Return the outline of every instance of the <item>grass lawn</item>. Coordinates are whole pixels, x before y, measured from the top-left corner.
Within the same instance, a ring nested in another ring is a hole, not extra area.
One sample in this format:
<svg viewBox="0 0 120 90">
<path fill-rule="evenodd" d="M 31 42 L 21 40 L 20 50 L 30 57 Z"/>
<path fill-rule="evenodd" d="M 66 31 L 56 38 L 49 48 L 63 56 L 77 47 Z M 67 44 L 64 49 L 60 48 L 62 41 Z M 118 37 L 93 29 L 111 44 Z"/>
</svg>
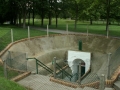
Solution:
<svg viewBox="0 0 120 90">
<path fill-rule="evenodd" d="M 4 79 L 4 74 L 3 67 L 0 63 L 0 90 L 27 90 L 27 89 L 21 86 L 16 83 L 9 80 L 7 80 L 9 79 L 14 77 L 15 76 L 19 75 L 19 73 L 17 72 L 12 71 L 8 70 L 7 71 L 7 76 L 9 77 L 7 77 L 8 79 L 6 79 L 5 77 Z"/>
<path fill-rule="evenodd" d="M 0 76 L 0 90 L 25 90 L 27 89 L 19 85 L 14 82 L 8 80 Z"/>
<path fill-rule="evenodd" d="M 2 25 L 4 26 L 0 26 L 0 51 L 4 49 L 2 48 L 5 48 L 11 41 L 11 28 L 13 31 L 13 38 L 14 36 L 13 41 L 19 40 L 25 38 L 29 37 L 28 36 L 28 29 L 27 28 L 25 29 L 19 27 L 8 25 Z M 46 32 L 38 30 L 32 29 L 30 29 L 30 36 L 32 37 L 37 36 L 46 35 Z"/>
<path fill-rule="evenodd" d="M 66 19 L 67 20 L 63 19 L 58 19 L 58 26 L 56 29 L 55 19 L 52 19 L 52 25 L 49 26 L 50 29 L 55 29 L 66 30 L 66 24 L 68 24 L 68 30 L 71 31 L 78 32 L 87 33 L 87 29 L 89 26 L 89 33 L 96 34 L 108 35 L 106 33 L 106 28 L 105 21 L 93 21 L 93 26 L 92 24 L 91 26 L 89 21 L 78 21 L 77 24 L 77 28 L 75 31 L 74 26 L 74 20 L 70 20 Z M 115 22 L 110 25 L 109 26 L 109 35 L 111 36 L 120 37 L 120 25 L 119 25 Z M 41 20 L 39 19 L 35 19 L 35 26 L 39 26 L 39 28 L 41 24 Z M 46 28 L 48 23 L 48 19 L 44 19 L 44 24 L 43 28 Z M 32 26 L 32 18 L 30 23 L 31 23 Z"/>
</svg>

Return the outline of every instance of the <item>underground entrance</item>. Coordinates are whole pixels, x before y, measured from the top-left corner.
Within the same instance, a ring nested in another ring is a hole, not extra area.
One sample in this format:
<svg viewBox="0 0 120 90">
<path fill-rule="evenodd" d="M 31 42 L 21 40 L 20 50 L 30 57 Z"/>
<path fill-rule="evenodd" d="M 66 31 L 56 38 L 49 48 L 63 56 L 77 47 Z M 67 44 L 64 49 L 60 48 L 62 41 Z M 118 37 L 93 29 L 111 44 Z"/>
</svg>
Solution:
<svg viewBox="0 0 120 90">
<path fill-rule="evenodd" d="M 101 36 L 96 36 L 91 35 L 87 37 L 84 35 L 67 35 L 69 36 L 63 35 L 54 35 L 56 36 L 43 37 L 39 37 L 33 38 L 29 40 L 25 39 L 14 43 L 6 49 L 5 50 L 3 54 L 1 54 L 1 60 L 10 60 L 14 62 L 13 65 L 9 65 L 13 68 L 19 69 L 19 70 L 25 66 L 22 65 L 26 65 L 25 69 L 26 71 L 30 71 L 35 74 L 36 74 L 36 60 L 32 59 L 33 60 L 26 60 L 26 56 L 28 58 L 35 58 L 40 61 L 48 67 L 53 70 L 53 66 L 52 63 L 53 57 L 57 57 L 58 58 L 57 62 L 62 68 L 69 64 L 69 66 L 67 67 L 71 68 L 72 64 L 72 61 L 70 63 L 68 62 L 69 50 L 74 51 L 78 51 L 78 43 L 81 39 L 82 43 L 82 51 L 87 52 L 91 52 L 92 56 L 90 59 L 91 60 L 89 64 L 87 60 L 86 62 L 81 58 L 76 57 L 78 58 L 71 57 L 73 61 L 74 60 L 78 59 L 79 60 L 83 60 L 86 63 L 84 64 L 85 68 L 81 66 L 82 71 L 86 73 L 89 69 L 90 68 L 91 68 L 91 72 L 88 74 L 92 77 L 91 78 L 87 77 L 81 81 L 82 84 L 90 82 L 93 80 L 98 80 L 95 75 L 101 76 L 99 75 L 104 74 L 105 74 L 105 78 L 107 74 L 107 66 L 108 54 L 106 53 L 115 53 L 115 51 L 119 48 L 120 44 L 120 40 L 115 38 L 108 38 Z M 116 60 L 115 58 L 112 58 L 110 64 L 111 62 L 111 68 L 110 77 L 118 66 L 119 66 L 120 60 Z M 38 66 L 38 74 L 47 75 L 49 75 L 49 72 L 48 72 L 40 67 L 42 66 Z M 14 53 L 12 54 L 11 52 L 11 57 L 10 57 L 8 52 L 6 51 L 10 51 Z M 18 57 L 24 53 L 27 55 L 23 57 Z M 72 71 L 73 70 L 69 69 L 67 70 L 72 73 Z M 114 60 L 115 60 L 117 61 L 115 63 Z M 12 63 L 7 62 L 9 63 L 8 65 Z M 63 61 L 67 61 L 67 63 L 65 62 Z M 67 54 L 65 53 L 68 52 Z M 19 52 L 21 53 L 18 53 Z M 17 63 L 19 64 L 16 64 Z M 78 67 L 77 68 L 78 70 Z"/>
</svg>

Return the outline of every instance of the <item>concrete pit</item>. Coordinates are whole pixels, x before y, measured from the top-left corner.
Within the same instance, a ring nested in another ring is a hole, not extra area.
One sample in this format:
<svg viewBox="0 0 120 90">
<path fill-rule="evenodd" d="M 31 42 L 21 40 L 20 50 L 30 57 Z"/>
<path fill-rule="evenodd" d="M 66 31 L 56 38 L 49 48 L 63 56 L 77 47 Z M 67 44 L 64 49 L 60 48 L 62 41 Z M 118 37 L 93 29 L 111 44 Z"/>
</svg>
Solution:
<svg viewBox="0 0 120 90">
<path fill-rule="evenodd" d="M 25 59 L 28 58 L 36 58 L 42 62 L 47 66 L 52 69 L 53 69 L 52 61 L 54 57 L 57 57 L 58 60 L 57 61 L 62 67 L 66 65 L 65 61 L 67 60 L 67 54 L 68 50 L 80 51 L 79 50 L 79 44 L 78 46 L 79 41 L 82 41 L 82 51 L 89 52 L 93 53 L 92 54 L 91 59 L 91 70 L 90 74 L 97 74 L 97 76 L 101 76 L 99 75 L 103 74 L 107 75 L 107 67 L 108 53 L 112 53 L 112 57 L 110 62 L 112 67 L 111 68 L 110 76 L 111 75 L 117 67 L 119 66 L 120 60 L 116 59 L 115 56 L 116 51 L 120 46 L 120 39 L 114 38 L 109 38 L 102 36 L 96 36 L 92 35 L 88 36 L 84 35 L 52 35 L 54 36 L 46 37 L 39 37 L 31 38 L 31 40 L 21 40 L 18 42 L 13 43 L 1 57 L 2 60 L 6 60 L 9 58 L 13 59 L 12 58 L 16 57 L 16 62 L 20 62 L 21 64 L 27 63 L 24 65 L 27 65 L 26 70 L 33 72 L 31 73 L 36 73 L 36 63 L 34 59 L 28 60 Z M 49 75 L 49 72 L 46 72 L 46 70 L 41 69 L 40 65 L 39 68 L 39 74 L 45 75 Z M 25 55 L 24 57 L 18 57 L 22 54 L 26 54 Z M 84 78 L 83 83 L 87 82 Z M 11 63 L 14 64 L 11 66 L 14 66 L 15 63 Z M 113 61 L 116 60 L 116 62 Z M 16 68 L 19 69 L 19 67 Z M 118 55 L 118 52 L 117 53 Z M 113 62 L 115 63 L 112 63 Z M 94 80 L 94 77 L 93 78 Z"/>
</svg>

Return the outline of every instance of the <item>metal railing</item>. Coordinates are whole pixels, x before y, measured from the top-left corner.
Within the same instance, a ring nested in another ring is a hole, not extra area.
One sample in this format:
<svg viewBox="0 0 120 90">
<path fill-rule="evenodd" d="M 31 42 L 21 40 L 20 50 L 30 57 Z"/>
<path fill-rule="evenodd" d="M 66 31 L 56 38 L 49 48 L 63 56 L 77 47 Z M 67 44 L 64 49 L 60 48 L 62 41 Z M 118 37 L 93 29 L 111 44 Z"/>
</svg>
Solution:
<svg viewBox="0 0 120 90">
<path fill-rule="evenodd" d="M 40 66 L 52 74 L 53 74 L 53 70 L 48 67 L 43 63 L 37 59 L 35 58 L 27 58 L 27 60 L 32 59 L 36 60 L 36 71 L 38 75 L 38 64 Z"/>
<path fill-rule="evenodd" d="M 60 72 L 58 73 L 62 73 L 62 80 L 63 78 L 63 74 L 69 78 L 71 82 L 72 75 L 67 72 L 63 69 L 62 68 L 59 64 L 56 63 L 56 67 Z"/>
</svg>

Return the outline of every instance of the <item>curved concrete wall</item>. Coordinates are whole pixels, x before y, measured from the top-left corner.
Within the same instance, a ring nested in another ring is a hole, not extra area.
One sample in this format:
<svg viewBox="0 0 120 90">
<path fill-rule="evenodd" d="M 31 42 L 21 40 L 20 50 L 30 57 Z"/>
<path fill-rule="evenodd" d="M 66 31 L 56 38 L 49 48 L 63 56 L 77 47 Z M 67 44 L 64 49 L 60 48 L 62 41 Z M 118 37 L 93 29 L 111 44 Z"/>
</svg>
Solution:
<svg viewBox="0 0 120 90">
<path fill-rule="evenodd" d="M 28 40 L 14 44 L 9 50 L 10 51 L 22 52 L 26 53 L 27 51 L 29 57 L 30 56 L 36 56 L 50 51 L 55 50 L 55 51 L 61 49 L 69 49 L 78 50 L 78 44 L 79 40 L 82 40 L 83 44 L 83 51 L 98 52 L 105 53 L 114 52 L 120 45 L 120 41 L 119 39 L 115 39 L 109 38 L 108 39 L 105 37 L 95 36 L 91 36 L 87 37 L 83 35 L 69 35 L 68 37 L 64 35 L 61 35 L 57 36 L 45 37 L 39 38 L 35 38 L 30 40 L 30 41 Z"/>
<path fill-rule="evenodd" d="M 8 50 L 11 51 L 16 52 L 20 52 L 27 53 L 27 56 L 30 57 L 35 57 L 41 60 L 45 63 L 47 64 L 47 63 L 51 62 L 54 56 L 58 58 L 63 58 L 67 57 L 66 54 L 67 50 L 78 50 L 78 42 L 81 40 L 83 43 L 83 49 L 81 50 L 88 52 L 86 51 L 93 53 L 93 57 L 91 63 L 93 62 L 95 64 L 98 62 L 101 62 L 99 63 L 100 65 L 96 67 L 100 69 L 100 68 L 105 60 L 107 59 L 105 58 L 97 58 L 102 56 L 99 55 L 107 55 L 107 53 L 112 53 L 116 51 L 116 50 L 120 45 L 120 40 L 118 39 L 102 37 L 103 36 L 88 36 L 88 37 L 84 35 L 67 35 L 69 36 L 63 35 L 55 35 L 48 37 L 41 37 L 33 38 L 30 40 L 23 40 L 16 43 L 11 46 Z M 8 54 L 6 51 L 1 57 L 2 60 L 5 60 Z M 92 67 L 94 70 L 95 65 L 94 65 Z M 97 52 L 99 53 L 94 53 Z M 98 71 L 97 69 L 96 71 Z"/>
</svg>

